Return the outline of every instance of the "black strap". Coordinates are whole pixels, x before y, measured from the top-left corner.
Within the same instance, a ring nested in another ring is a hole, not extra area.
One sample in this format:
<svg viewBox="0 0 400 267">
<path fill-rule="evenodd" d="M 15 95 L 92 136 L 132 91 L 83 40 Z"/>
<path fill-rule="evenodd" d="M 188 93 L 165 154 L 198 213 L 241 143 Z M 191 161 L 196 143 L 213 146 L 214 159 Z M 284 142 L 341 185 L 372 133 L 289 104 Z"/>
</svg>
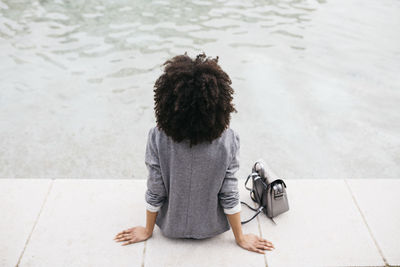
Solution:
<svg viewBox="0 0 400 267">
<path fill-rule="evenodd" d="M 254 219 L 257 215 L 261 213 L 264 208 L 265 207 L 260 206 L 258 209 L 254 208 L 253 208 L 246 203 L 241 201 L 240 203 L 245 205 L 252 210 L 257 212 L 251 217 L 251 218 L 245 221 L 242 221 L 241 224 L 244 224 L 249 222 Z M 251 176 L 252 178 L 254 174 L 255 175 L 259 175 L 256 173 L 251 173 L 247 178 L 245 182 L 245 187 L 249 192 L 250 190 L 250 195 L 251 199 L 255 202 L 257 202 L 254 196 L 255 192 L 253 188 L 251 188 L 247 187 L 247 184 Z"/>
<path fill-rule="evenodd" d="M 255 202 L 257 202 L 257 201 L 254 196 L 255 191 L 253 189 L 250 193 L 250 195 L 251 199 Z"/>
<path fill-rule="evenodd" d="M 251 207 L 246 203 L 241 201 L 240 203 L 244 204 L 251 209 L 257 212 L 249 219 L 245 221 L 242 221 L 241 224 L 244 224 L 249 222 L 255 218 L 255 217 L 261 213 L 264 208 L 265 207 L 261 206 L 257 209 Z"/>
<path fill-rule="evenodd" d="M 247 178 L 245 182 L 245 187 L 248 191 L 252 191 L 252 189 L 248 187 L 247 186 L 248 181 L 249 179 L 252 175 L 251 173 Z"/>
<path fill-rule="evenodd" d="M 254 185 L 253 188 L 251 188 L 247 187 L 247 184 L 250 178 L 250 177 L 254 178 L 254 176 L 258 176 L 258 174 L 253 172 L 253 173 L 250 174 L 247 178 L 245 182 L 245 187 L 249 192 L 250 190 L 250 195 L 251 199 L 255 202 L 257 202 L 257 199 L 256 201 L 254 194 L 255 194 Z M 251 181 L 254 182 L 254 181 L 255 180 Z"/>
<path fill-rule="evenodd" d="M 264 208 L 263 206 L 262 206 L 257 209 L 253 208 L 246 203 L 241 201 L 240 203 L 245 205 L 249 208 L 254 211 L 256 211 L 256 213 L 249 219 L 245 221 L 242 221 L 241 224 L 244 224 L 250 222 L 252 220 L 261 213 Z M 271 218 L 267 216 L 272 222 L 276 225 L 276 223 L 273 218 Z"/>
<path fill-rule="evenodd" d="M 246 203 L 242 201 L 240 203 L 245 205 L 249 208 L 254 211 L 258 211 L 258 209 L 252 207 Z"/>
</svg>

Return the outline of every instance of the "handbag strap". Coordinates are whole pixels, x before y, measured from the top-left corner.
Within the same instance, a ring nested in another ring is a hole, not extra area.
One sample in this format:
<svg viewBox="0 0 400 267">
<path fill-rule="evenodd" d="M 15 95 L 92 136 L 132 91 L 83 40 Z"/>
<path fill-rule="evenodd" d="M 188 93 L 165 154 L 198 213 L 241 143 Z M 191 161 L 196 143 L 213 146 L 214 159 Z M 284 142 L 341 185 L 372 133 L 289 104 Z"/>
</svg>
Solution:
<svg viewBox="0 0 400 267">
<path fill-rule="evenodd" d="M 251 207 L 246 203 L 241 201 L 240 203 L 245 205 L 251 209 L 252 210 L 257 212 L 249 219 L 241 222 L 241 224 L 245 224 L 249 222 L 255 218 L 255 217 L 261 213 L 264 208 L 265 207 L 261 206 L 257 209 Z"/>
<path fill-rule="evenodd" d="M 254 219 L 257 216 L 261 213 L 264 208 L 265 207 L 261 206 L 257 209 L 253 208 L 246 203 L 241 201 L 240 203 L 245 205 L 249 208 L 254 211 L 256 211 L 256 213 L 249 219 L 241 222 L 242 225 L 247 223 Z M 276 226 L 276 223 L 273 218 L 266 216 L 273 222 Z"/>
<path fill-rule="evenodd" d="M 245 187 L 248 191 L 252 191 L 252 189 L 248 187 L 247 188 L 247 184 L 249 180 L 249 179 L 252 175 L 251 173 L 247 178 L 245 182 Z"/>
<path fill-rule="evenodd" d="M 254 172 L 250 174 L 247 178 L 245 182 L 245 187 L 249 192 L 250 190 L 250 195 L 251 199 L 255 202 L 257 202 L 254 196 L 255 192 L 256 191 L 252 188 L 247 187 L 247 184 L 251 176 L 252 177 L 259 176 L 258 173 Z M 254 180 L 253 181 L 254 183 Z"/>
<path fill-rule="evenodd" d="M 258 209 L 252 207 L 246 203 L 242 201 L 240 203 L 245 205 L 250 209 L 254 211 L 258 211 Z"/>
<path fill-rule="evenodd" d="M 242 221 L 241 224 L 244 224 L 249 222 L 255 218 L 255 217 L 261 213 L 264 208 L 264 207 L 260 205 L 258 209 L 252 207 L 246 203 L 242 201 L 240 203 L 245 205 L 252 210 L 257 212 L 251 217 L 251 218 L 245 221 Z M 250 195 L 251 199 L 255 202 L 257 202 L 254 196 L 255 192 L 256 191 L 252 188 L 247 187 L 247 184 L 250 178 L 251 177 L 258 176 L 258 173 L 254 172 L 247 177 L 247 178 L 245 182 L 245 187 L 249 192 L 250 190 Z"/>
</svg>

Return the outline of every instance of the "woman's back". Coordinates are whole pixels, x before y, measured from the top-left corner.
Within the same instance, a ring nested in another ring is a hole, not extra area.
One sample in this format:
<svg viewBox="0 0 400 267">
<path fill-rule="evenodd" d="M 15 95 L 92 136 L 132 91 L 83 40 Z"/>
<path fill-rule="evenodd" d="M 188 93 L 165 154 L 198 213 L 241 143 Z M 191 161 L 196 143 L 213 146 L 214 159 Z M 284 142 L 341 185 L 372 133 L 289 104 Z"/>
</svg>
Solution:
<svg viewBox="0 0 400 267">
<path fill-rule="evenodd" d="M 147 185 L 146 200 L 150 208 L 159 210 L 156 223 L 161 229 L 164 235 L 171 237 L 200 238 L 207 238 L 226 231 L 230 229 L 225 213 L 232 213 L 240 211 L 239 195 L 237 187 L 237 179 L 234 174 L 240 168 L 238 159 L 240 143 L 239 136 L 231 128 L 227 128 L 220 137 L 210 142 L 204 142 L 190 147 L 189 141 L 175 142 L 158 127 L 153 127 L 149 132 L 145 160 L 149 173 Z"/>
</svg>

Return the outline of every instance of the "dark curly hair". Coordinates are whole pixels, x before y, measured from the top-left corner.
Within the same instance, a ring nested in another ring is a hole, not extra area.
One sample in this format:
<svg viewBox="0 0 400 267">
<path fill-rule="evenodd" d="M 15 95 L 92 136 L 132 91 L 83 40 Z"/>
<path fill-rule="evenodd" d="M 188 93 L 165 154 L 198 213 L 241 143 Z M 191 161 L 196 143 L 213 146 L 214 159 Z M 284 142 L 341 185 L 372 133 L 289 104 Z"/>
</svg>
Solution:
<svg viewBox="0 0 400 267">
<path fill-rule="evenodd" d="M 214 59 L 207 57 L 204 53 L 197 55 L 195 59 L 190 58 L 185 51 L 185 54 L 176 56 L 166 61 L 162 66 L 165 66 L 164 73 L 155 81 L 154 90 L 155 112 L 157 127 L 162 130 L 176 142 L 180 142 L 186 140 L 190 140 L 190 146 L 207 141 L 211 142 L 215 139 L 221 136 L 224 130 L 229 127 L 231 112 L 237 112 L 232 102 L 234 91 L 231 85 L 231 80 L 218 64 L 218 56 Z"/>
</svg>

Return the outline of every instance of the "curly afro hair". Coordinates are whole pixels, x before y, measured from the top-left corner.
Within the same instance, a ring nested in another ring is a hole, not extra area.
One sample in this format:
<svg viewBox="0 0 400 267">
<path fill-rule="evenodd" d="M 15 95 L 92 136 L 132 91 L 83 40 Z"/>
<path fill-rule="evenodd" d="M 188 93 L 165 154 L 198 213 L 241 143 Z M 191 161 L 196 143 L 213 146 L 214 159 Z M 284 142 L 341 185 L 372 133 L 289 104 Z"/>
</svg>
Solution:
<svg viewBox="0 0 400 267">
<path fill-rule="evenodd" d="M 185 54 L 176 56 L 166 61 L 163 65 L 165 68 L 163 74 L 155 81 L 154 90 L 155 112 L 157 127 L 162 130 L 176 142 L 180 142 L 186 140 L 190 140 L 190 146 L 198 144 L 207 141 L 211 143 L 214 139 L 218 138 L 229 125 L 232 112 L 237 112 L 232 102 L 234 91 L 230 86 L 232 82 L 229 77 L 221 68 L 218 64 L 218 56 L 214 59 L 207 57 L 204 53 L 197 55 L 195 59 L 190 58 L 185 51 Z"/>
</svg>

